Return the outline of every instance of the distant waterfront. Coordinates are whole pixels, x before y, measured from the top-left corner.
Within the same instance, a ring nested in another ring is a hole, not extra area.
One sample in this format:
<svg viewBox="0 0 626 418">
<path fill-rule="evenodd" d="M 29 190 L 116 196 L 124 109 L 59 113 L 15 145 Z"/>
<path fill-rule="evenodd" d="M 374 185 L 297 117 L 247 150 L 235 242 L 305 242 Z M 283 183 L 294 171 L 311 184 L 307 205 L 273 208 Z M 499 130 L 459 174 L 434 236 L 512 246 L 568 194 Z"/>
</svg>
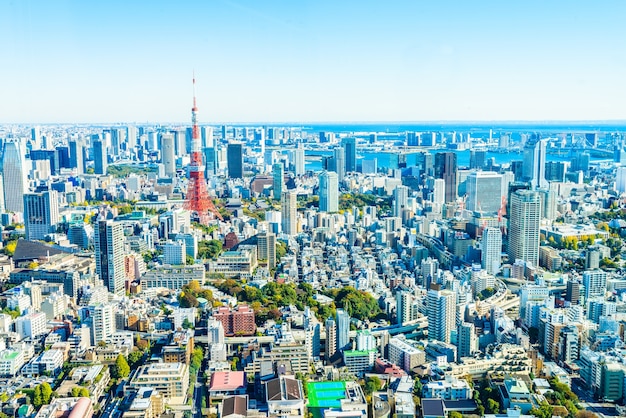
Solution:
<svg viewBox="0 0 626 418">
<path fill-rule="evenodd" d="M 398 160 L 399 154 L 392 152 L 365 152 L 359 155 L 361 159 L 377 159 L 377 164 L 379 169 L 393 169 L 398 168 Z M 306 154 L 306 169 L 315 172 L 322 170 L 321 156 L 328 156 L 332 155 L 332 151 L 308 151 L 307 149 Z M 523 154 L 518 152 L 504 153 L 499 153 L 487 152 L 487 159 L 491 158 L 495 158 L 495 163 L 499 165 L 508 164 L 512 161 L 519 160 L 523 160 Z M 428 151 L 433 154 L 439 152 L 455 152 L 457 155 L 457 165 L 460 167 L 468 167 L 470 158 L 470 150 L 461 150 L 463 151 L 454 150 L 441 149 Z M 417 157 L 420 152 L 410 152 L 405 154 L 407 166 L 411 166 L 416 165 Z M 571 157 L 548 154 L 547 161 L 570 161 Z M 592 158 L 592 161 L 596 160 Z"/>
</svg>

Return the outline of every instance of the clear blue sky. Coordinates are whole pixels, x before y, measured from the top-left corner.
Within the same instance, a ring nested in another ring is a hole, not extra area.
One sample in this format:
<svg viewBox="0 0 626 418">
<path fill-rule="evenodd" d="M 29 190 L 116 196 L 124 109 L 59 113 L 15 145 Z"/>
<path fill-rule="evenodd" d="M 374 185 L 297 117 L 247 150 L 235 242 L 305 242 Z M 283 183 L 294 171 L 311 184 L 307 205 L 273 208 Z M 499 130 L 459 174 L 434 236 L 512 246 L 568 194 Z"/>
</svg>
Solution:
<svg viewBox="0 0 626 418">
<path fill-rule="evenodd" d="M 0 123 L 103 122 L 186 122 L 190 119 L 192 70 L 196 73 L 200 122 L 512 120 L 626 120 L 626 1 L 380 1 L 228 0 L 184 1 L 58 1 L 0 0 Z"/>
</svg>

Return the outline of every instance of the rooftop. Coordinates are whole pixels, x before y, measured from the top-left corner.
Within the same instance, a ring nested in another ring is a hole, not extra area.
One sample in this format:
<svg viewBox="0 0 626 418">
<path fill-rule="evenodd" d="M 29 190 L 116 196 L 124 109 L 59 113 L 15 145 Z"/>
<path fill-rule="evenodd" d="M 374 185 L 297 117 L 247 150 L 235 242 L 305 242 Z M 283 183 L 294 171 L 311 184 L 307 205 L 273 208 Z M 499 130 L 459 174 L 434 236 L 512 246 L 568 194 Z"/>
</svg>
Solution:
<svg viewBox="0 0 626 418">
<path fill-rule="evenodd" d="M 210 390 L 215 391 L 233 391 L 238 389 L 245 388 L 245 373 L 242 371 L 221 371 L 213 373 L 211 377 Z"/>
</svg>

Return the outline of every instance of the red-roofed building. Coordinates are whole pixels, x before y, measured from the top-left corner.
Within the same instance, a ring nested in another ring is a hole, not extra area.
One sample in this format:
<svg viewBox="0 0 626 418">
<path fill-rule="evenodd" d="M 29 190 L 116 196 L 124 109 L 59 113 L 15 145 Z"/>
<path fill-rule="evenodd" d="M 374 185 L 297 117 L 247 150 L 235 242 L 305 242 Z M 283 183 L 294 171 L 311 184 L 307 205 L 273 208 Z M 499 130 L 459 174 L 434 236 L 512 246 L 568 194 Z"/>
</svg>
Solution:
<svg viewBox="0 0 626 418">
<path fill-rule="evenodd" d="M 375 369 L 376 373 L 389 375 L 393 377 L 400 377 L 406 375 L 406 372 L 398 366 L 392 363 L 387 360 L 381 358 L 377 358 L 375 362 Z"/>
<path fill-rule="evenodd" d="M 213 318 L 221 322 L 223 326 L 225 336 L 247 336 L 254 335 L 256 331 L 255 317 L 254 310 L 246 305 L 239 305 L 234 309 L 224 306 L 220 307 L 213 312 Z"/>
<path fill-rule="evenodd" d="M 246 382 L 245 372 L 241 371 L 223 371 L 221 372 L 215 372 L 211 375 L 211 379 L 209 387 L 209 398 L 212 403 L 219 402 L 227 396 L 242 395 L 246 395 L 247 380 Z"/>
</svg>

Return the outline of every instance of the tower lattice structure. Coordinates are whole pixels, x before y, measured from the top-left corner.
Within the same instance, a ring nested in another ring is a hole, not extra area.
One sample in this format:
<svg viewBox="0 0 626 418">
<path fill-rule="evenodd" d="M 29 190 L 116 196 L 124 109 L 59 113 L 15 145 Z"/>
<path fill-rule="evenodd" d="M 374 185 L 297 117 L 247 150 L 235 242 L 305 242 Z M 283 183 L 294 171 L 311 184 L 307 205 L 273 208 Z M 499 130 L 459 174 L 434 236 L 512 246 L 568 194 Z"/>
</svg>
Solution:
<svg viewBox="0 0 626 418">
<path fill-rule="evenodd" d="M 206 181 L 204 177 L 204 168 L 202 162 L 202 158 L 200 134 L 199 128 L 197 122 L 197 110 L 195 90 L 195 76 L 193 82 L 194 91 L 193 96 L 192 119 L 192 139 L 191 144 L 192 148 L 191 153 L 190 164 L 188 168 L 189 176 L 189 180 L 185 205 L 185 209 L 195 212 L 201 224 L 207 225 L 213 217 L 222 218 L 209 195 Z"/>
</svg>

